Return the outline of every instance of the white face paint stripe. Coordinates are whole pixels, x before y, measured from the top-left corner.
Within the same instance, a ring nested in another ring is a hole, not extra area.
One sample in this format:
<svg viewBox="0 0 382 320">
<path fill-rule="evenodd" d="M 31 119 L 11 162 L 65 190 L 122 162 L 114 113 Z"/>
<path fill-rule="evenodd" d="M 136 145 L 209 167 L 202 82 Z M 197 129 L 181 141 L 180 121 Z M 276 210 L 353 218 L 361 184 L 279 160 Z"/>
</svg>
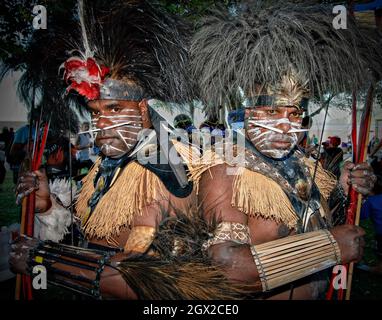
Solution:
<svg viewBox="0 0 382 320">
<path fill-rule="evenodd" d="M 129 140 L 135 142 L 133 143 L 137 142 L 137 139 L 127 137 L 123 137 L 124 140 Z"/>
<path fill-rule="evenodd" d="M 140 131 L 142 128 L 142 126 L 138 125 L 140 126 L 125 125 L 124 128 L 128 128 L 138 130 Z M 121 131 L 123 131 L 123 129 L 118 129 Z"/>
<path fill-rule="evenodd" d="M 125 119 L 120 119 L 118 120 L 110 120 L 114 123 L 119 123 L 124 122 L 127 120 Z M 132 123 L 142 123 L 142 121 L 137 121 L 133 120 L 135 121 L 129 121 Z"/>
<path fill-rule="evenodd" d="M 128 149 L 130 149 L 131 145 L 126 142 L 126 140 L 118 130 L 117 131 L 117 132 L 120 136 L 123 141 Z"/>
<path fill-rule="evenodd" d="M 135 136 L 135 138 L 123 136 L 120 132 L 119 130 L 117 131 L 120 136 L 124 139 L 126 140 L 130 140 L 136 142 L 137 140 L 138 133 L 130 133 Z"/>
<path fill-rule="evenodd" d="M 266 124 L 258 123 L 254 122 L 253 125 L 254 123 L 257 127 L 258 126 L 274 131 L 279 133 L 283 133 L 284 132 L 280 129 L 274 128 L 275 127 L 264 125 Z"/>
<path fill-rule="evenodd" d="M 112 123 L 115 123 L 126 122 L 126 120 L 130 120 L 128 118 L 124 119 L 125 118 L 122 118 L 117 120 L 109 119 Z M 142 121 L 136 120 L 132 121 L 129 122 L 133 123 L 142 124 Z M 99 120 L 99 119 L 92 121 L 92 123 L 95 127 L 96 125 Z"/>
<path fill-rule="evenodd" d="M 254 146 L 262 153 L 267 156 L 274 158 L 282 158 L 287 155 L 288 155 L 290 151 L 294 148 L 297 143 L 297 135 L 294 133 L 290 135 L 281 134 L 285 141 L 290 143 L 290 147 L 287 149 L 281 149 L 271 148 L 272 142 L 275 138 L 280 135 L 272 131 L 269 131 L 254 137 L 251 140 Z"/>
<path fill-rule="evenodd" d="M 263 132 L 263 133 L 256 135 L 257 136 L 253 138 L 259 139 L 263 137 L 263 136 L 267 136 L 269 132 Z"/>
<path fill-rule="evenodd" d="M 283 133 L 284 133 L 283 131 L 274 127 L 280 124 L 289 124 L 292 128 L 287 133 L 304 132 L 310 130 L 305 129 L 301 129 L 301 123 L 296 122 L 292 122 L 287 118 L 280 118 L 282 119 L 272 120 L 268 120 L 266 119 L 254 121 L 255 120 L 248 120 L 248 123 L 251 124 L 271 130 L 276 132 Z"/>
<path fill-rule="evenodd" d="M 138 123 L 136 126 L 126 125 L 124 126 L 127 128 L 136 129 L 141 130 L 142 129 L 142 125 Z M 130 121 L 130 123 L 135 123 L 138 121 Z M 98 125 L 94 124 L 92 125 L 96 126 Z M 112 121 L 113 123 L 116 121 Z M 96 130 L 98 129 L 94 129 L 92 130 Z M 105 130 L 104 128 L 103 130 Z M 122 129 L 121 131 L 123 131 Z"/>
<path fill-rule="evenodd" d="M 309 129 L 292 129 L 287 132 L 288 133 L 292 133 L 305 132 L 309 131 Z"/>
<path fill-rule="evenodd" d="M 101 129 L 99 128 L 94 129 L 86 131 L 79 132 L 78 134 L 94 132 L 99 131 L 106 130 L 122 126 L 127 125 L 131 123 L 134 123 L 134 121 L 128 121 L 130 122 L 125 122 L 109 126 Z"/>
<path fill-rule="evenodd" d="M 103 144 L 100 149 L 103 150 L 101 149 L 106 149 L 106 152 L 110 151 L 107 149 L 113 149 L 119 152 L 124 153 L 126 152 L 122 150 L 111 145 L 107 144 Z"/>
<path fill-rule="evenodd" d="M 135 115 L 116 115 L 110 116 L 100 115 L 98 119 L 103 118 L 109 119 L 126 118 L 136 118 L 141 119 L 141 116 Z"/>
<path fill-rule="evenodd" d="M 131 109 L 127 108 L 126 110 L 124 107 L 124 109 L 119 112 L 120 113 L 133 112 L 137 113 L 135 112 L 139 112 L 135 109 Z"/>
<path fill-rule="evenodd" d="M 272 124 L 273 125 L 285 124 L 289 124 L 292 126 L 297 126 L 297 127 L 301 125 L 299 122 L 292 122 L 287 118 L 283 118 L 279 119 L 271 120 L 266 119 L 262 119 L 254 121 L 255 120 L 250 119 L 249 118 L 248 123 L 260 123 L 268 125 Z"/>
<path fill-rule="evenodd" d="M 131 130 L 128 130 L 118 129 L 118 131 L 126 133 L 131 133 L 138 134 L 139 132 L 140 130 L 141 132 L 142 127 L 126 126 L 124 126 L 132 129 L 135 129 L 139 131 L 137 132 L 135 132 Z"/>
<path fill-rule="evenodd" d="M 261 123 L 268 124 L 272 123 L 273 124 L 290 123 L 290 120 L 287 118 L 281 118 L 279 119 L 261 119 L 256 121 L 256 122 Z M 253 121 L 251 120 L 253 119 L 249 119 L 249 122 Z"/>
</svg>

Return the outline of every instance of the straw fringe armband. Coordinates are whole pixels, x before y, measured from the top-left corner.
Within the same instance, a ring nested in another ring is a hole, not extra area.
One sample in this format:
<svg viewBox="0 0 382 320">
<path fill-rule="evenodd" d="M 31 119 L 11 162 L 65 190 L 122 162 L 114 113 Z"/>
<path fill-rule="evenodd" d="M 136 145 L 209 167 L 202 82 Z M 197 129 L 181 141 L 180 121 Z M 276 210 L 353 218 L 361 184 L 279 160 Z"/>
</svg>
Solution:
<svg viewBox="0 0 382 320">
<path fill-rule="evenodd" d="M 263 291 L 267 291 L 313 274 L 338 264 L 341 264 L 341 256 L 339 247 L 336 241 L 332 235 L 328 230 L 320 230 L 318 231 L 300 234 L 268 242 L 263 244 L 251 246 L 251 250 L 259 275 L 262 285 Z"/>
</svg>

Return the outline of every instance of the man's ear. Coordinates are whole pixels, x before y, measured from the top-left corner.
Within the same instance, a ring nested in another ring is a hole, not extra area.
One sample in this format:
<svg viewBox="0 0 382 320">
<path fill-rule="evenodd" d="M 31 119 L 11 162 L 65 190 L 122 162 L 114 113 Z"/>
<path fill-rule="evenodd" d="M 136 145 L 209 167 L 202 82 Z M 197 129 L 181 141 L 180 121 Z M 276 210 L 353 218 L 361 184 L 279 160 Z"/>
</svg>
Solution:
<svg viewBox="0 0 382 320">
<path fill-rule="evenodd" d="M 150 119 L 150 116 L 148 107 L 148 103 L 147 99 L 142 99 L 144 100 L 141 100 L 138 106 L 142 119 L 143 124 L 143 128 L 151 128 L 152 126 Z"/>
</svg>

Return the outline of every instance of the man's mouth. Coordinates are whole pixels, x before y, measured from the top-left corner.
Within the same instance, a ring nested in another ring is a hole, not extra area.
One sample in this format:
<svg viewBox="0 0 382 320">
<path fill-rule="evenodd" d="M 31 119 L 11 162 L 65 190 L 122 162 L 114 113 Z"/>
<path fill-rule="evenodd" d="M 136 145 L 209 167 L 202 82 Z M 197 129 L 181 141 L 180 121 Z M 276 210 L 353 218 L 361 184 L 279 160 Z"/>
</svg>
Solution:
<svg viewBox="0 0 382 320">
<path fill-rule="evenodd" d="M 115 136 L 101 136 L 97 138 L 99 139 L 98 140 L 113 139 L 119 138 Z"/>
<path fill-rule="evenodd" d="M 271 142 L 276 148 L 285 149 L 290 147 L 291 146 L 291 142 L 289 141 L 271 141 Z"/>
</svg>

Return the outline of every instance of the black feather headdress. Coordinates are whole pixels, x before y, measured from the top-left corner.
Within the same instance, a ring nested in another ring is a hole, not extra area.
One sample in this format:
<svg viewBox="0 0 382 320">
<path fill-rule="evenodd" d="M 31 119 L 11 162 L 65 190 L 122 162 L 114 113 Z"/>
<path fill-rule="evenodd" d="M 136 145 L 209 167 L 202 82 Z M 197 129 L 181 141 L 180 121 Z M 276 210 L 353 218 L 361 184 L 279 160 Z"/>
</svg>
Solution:
<svg viewBox="0 0 382 320">
<path fill-rule="evenodd" d="M 15 54 L 1 61 L 0 72 L 0 80 L 10 71 L 17 70 L 24 72 L 18 84 L 18 94 L 28 107 L 39 104 L 42 110 L 44 120 L 51 119 L 51 129 L 59 131 L 69 129 L 69 123 L 73 132 L 78 129 L 78 118 L 75 111 L 69 106 L 74 106 L 81 113 L 86 103 L 83 94 L 67 94 L 72 85 L 65 82 L 60 67 L 65 66 L 64 62 L 70 60 L 75 63 L 82 61 L 87 69 L 103 67 L 102 80 L 115 79 L 131 84 L 129 89 L 136 88 L 139 95 L 149 98 L 155 98 L 170 102 L 186 102 L 194 97 L 188 68 L 188 53 L 189 29 L 188 25 L 168 13 L 158 5 L 150 1 L 133 1 L 111 0 L 83 1 L 79 0 L 77 6 L 73 5 L 60 11 L 48 12 L 48 28 L 44 30 L 34 30 L 24 52 L 18 55 Z M 76 76 L 83 77 L 80 72 Z"/>
<path fill-rule="evenodd" d="M 192 75 L 199 86 L 203 102 L 207 105 L 207 112 L 214 114 L 221 105 L 239 101 L 245 96 L 253 94 L 266 87 L 277 88 L 284 77 L 293 74 L 294 83 L 289 82 L 289 87 L 302 97 L 306 95 L 320 97 L 326 92 L 336 93 L 349 91 L 363 87 L 373 75 L 380 79 L 382 72 L 382 52 L 380 44 L 372 37 L 358 28 L 354 20 L 349 15 L 347 21 L 347 29 L 336 30 L 333 25 L 334 16 L 331 7 L 320 5 L 292 4 L 279 1 L 277 5 L 267 5 L 262 1 L 252 1 L 247 6 L 238 6 L 233 10 L 217 10 L 202 20 L 191 44 Z"/>
<path fill-rule="evenodd" d="M 77 31 L 81 34 L 81 41 L 73 44 L 72 56 L 64 63 L 65 71 L 64 77 L 70 84 L 69 89 L 73 89 L 90 99 L 100 98 L 109 94 L 110 98 L 130 99 L 134 100 L 148 97 L 173 102 L 184 102 L 192 99 L 192 88 L 189 74 L 187 70 L 188 56 L 188 25 L 168 13 L 157 4 L 147 1 L 113 1 L 108 12 L 101 11 L 94 8 L 94 2 L 86 1 L 79 1 L 79 11 L 81 30 Z M 111 92 L 118 86 L 124 84 L 129 85 L 129 95 L 125 96 L 121 93 Z"/>
</svg>

